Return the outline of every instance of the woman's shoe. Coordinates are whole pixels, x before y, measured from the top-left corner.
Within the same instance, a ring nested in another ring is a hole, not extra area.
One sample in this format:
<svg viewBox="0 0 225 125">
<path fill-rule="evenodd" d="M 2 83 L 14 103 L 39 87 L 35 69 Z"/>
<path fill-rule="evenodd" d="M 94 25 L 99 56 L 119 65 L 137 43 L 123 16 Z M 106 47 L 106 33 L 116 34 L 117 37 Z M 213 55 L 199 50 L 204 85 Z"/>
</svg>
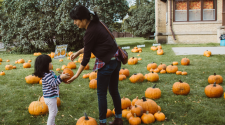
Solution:
<svg viewBox="0 0 225 125">
<path fill-rule="evenodd" d="M 113 122 L 109 122 L 109 125 L 123 125 L 123 121 L 122 118 L 115 118 Z"/>
</svg>

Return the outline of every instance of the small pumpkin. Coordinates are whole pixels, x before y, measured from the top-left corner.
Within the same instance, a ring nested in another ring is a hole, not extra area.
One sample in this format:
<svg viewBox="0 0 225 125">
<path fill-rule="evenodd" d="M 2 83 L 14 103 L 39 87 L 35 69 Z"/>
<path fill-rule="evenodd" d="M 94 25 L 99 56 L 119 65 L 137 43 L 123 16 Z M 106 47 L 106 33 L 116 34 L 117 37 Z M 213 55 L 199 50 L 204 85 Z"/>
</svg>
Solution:
<svg viewBox="0 0 225 125">
<path fill-rule="evenodd" d="M 135 115 L 139 117 L 142 116 L 143 112 L 143 108 L 139 105 L 134 104 L 136 105 L 132 107 L 131 110 L 132 115 L 137 114 Z"/>
<path fill-rule="evenodd" d="M 97 71 L 93 72 L 92 71 L 89 75 L 89 80 L 96 79 L 97 77 Z"/>
<path fill-rule="evenodd" d="M 165 52 L 161 49 L 158 49 L 157 51 L 157 55 L 163 55 L 164 53 Z"/>
<path fill-rule="evenodd" d="M 156 87 L 156 83 L 153 87 L 150 87 L 146 89 L 145 93 L 145 97 L 153 99 L 159 99 L 161 96 L 161 90 L 158 88 L 154 88 Z"/>
<path fill-rule="evenodd" d="M 126 76 L 122 74 L 120 75 L 119 76 L 119 81 L 125 80 L 126 78 Z"/>
<path fill-rule="evenodd" d="M 126 118 L 129 122 L 130 117 L 134 117 L 133 116 L 131 112 L 127 114 Z"/>
<path fill-rule="evenodd" d="M 185 59 L 184 57 L 181 61 L 181 65 L 189 65 L 190 64 L 190 60 L 189 59 L 185 57 Z"/>
<path fill-rule="evenodd" d="M 86 113 L 84 113 L 84 116 L 78 119 L 76 125 L 97 125 L 97 121 L 93 118 L 92 117 L 88 117 Z"/>
<path fill-rule="evenodd" d="M 152 45 L 151 50 L 155 51 L 159 49 L 158 48 L 154 46 L 153 47 Z"/>
<path fill-rule="evenodd" d="M 16 66 L 13 66 L 13 69 L 16 69 Z"/>
<path fill-rule="evenodd" d="M 190 90 L 190 87 L 188 83 L 182 82 L 180 79 L 179 82 L 175 82 L 173 85 L 172 90 L 174 94 L 179 95 L 185 95 L 189 94 Z"/>
<path fill-rule="evenodd" d="M 165 71 L 167 66 L 166 65 L 161 63 L 157 68 L 161 71 L 163 68 Z"/>
<path fill-rule="evenodd" d="M 23 68 L 31 68 L 31 64 L 29 63 L 23 63 Z"/>
<path fill-rule="evenodd" d="M 56 68 L 56 71 L 60 71 L 61 69 L 60 68 Z"/>
<path fill-rule="evenodd" d="M 163 113 L 159 111 L 158 112 L 154 114 L 155 119 L 158 121 L 164 121 L 165 120 L 165 116 L 164 113 Z"/>
<path fill-rule="evenodd" d="M 34 116 L 41 115 L 47 114 L 48 110 L 48 106 L 43 102 L 41 102 L 38 98 L 38 101 L 35 101 L 31 102 L 28 108 L 28 110 L 31 115 L 36 115 Z"/>
<path fill-rule="evenodd" d="M 2 71 L 0 73 L 1 77 L 3 75 L 5 75 L 5 73 L 6 72 Z"/>
<path fill-rule="evenodd" d="M 134 83 L 139 82 L 143 82 L 144 80 L 144 76 L 140 73 L 136 73 L 138 74 L 134 74 L 129 78 L 130 82 Z"/>
<path fill-rule="evenodd" d="M 26 83 L 31 84 L 39 83 L 40 79 L 39 77 L 31 75 L 25 77 Z"/>
<path fill-rule="evenodd" d="M 63 59 L 60 59 L 59 62 L 63 62 Z"/>
<path fill-rule="evenodd" d="M 154 118 L 153 114 L 149 113 L 147 110 L 146 113 L 144 113 L 141 117 L 142 122 L 145 124 L 149 124 L 155 122 L 155 116 Z"/>
<path fill-rule="evenodd" d="M 138 61 L 142 60 L 142 58 L 138 58 Z"/>
<path fill-rule="evenodd" d="M 24 59 L 20 59 L 16 62 L 20 63 L 18 64 L 25 63 L 25 60 Z"/>
<path fill-rule="evenodd" d="M 160 72 L 161 74 L 165 74 L 166 72 L 166 70 L 161 70 Z"/>
<path fill-rule="evenodd" d="M 55 53 L 53 52 L 51 52 L 50 55 L 51 58 L 54 58 Z"/>
<path fill-rule="evenodd" d="M 173 65 L 172 63 L 171 65 L 167 66 L 166 71 L 168 73 L 176 73 L 177 70 L 178 72 L 178 67 Z"/>
<path fill-rule="evenodd" d="M 134 116 L 130 117 L 129 120 L 129 124 L 132 125 L 137 125 L 141 124 L 141 118 L 137 117 L 135 113 Z"/>
<path fill-rule="evenodd" d="M 74 53 L 70 51 L 68 54 L 68 56 L 70 56 Z"/>
<path fill-rule="evenodd" d="M 119 74 L 123 74 L 127 77 L 129 77 L 130 74 L 128 69 L 122 68 L 121 70 L 120 68 Z"/>
<path fill-rule="evenodd" d="M 122 99 L 121 97 L 121 109 L 128 109 L 126 108 L 131 106 L 131 102 L 129 98 L 127 98 L 123 97 Z"/>
<path fill-rule="evenodd" d="M 211 51 L 206 50 L 203 54 L 203 55 L 208 57 L 211 56 Z"/>
<path fill-rule="evenodd" d="M 84 69 L 85 70 L 89 70 L 90 67 L 89 64 L 87 64 Z"/>
<path fill-rule="evenodd" d="M 216 83 L 217 84 L 221 84 L 223 81 L 223 79 L 221 75 L 217 75 L 215 72 L 214 75 L 210 75 L 208 78 L 208 83 L 213 84 L 215 81 Z"/>
<path fill-rule="evenodd" d="M 70 62 L 67 64 L 67 68 L 74 69 L 76 69 L 76 64 L 74 62 Z"/>
<path fill-rule="evenodd" d="M 2 62 L 2 58 L 0 58 L 0 62 Z"/>
<path fill-rule="evenodd" d="M 156 73 L 157 73 L 161 71 L 157 68 L 152 71 Z"/>
<path fill-rule="evenodd" d="M 89 84 L 89 88 L 93 89 L 97 89 L 97 80 L 95 79 L 91 79 L 93 80 L 90 80 Z"/>
<path fill-rule="evenodd" d="M 182 75 L 187 75 L 187 73 L 188 72 L 184 71 L 183 70 Z"/>
<path fill-rule="evenodd" d="M 171 63 L 174 65 L 178 65 L 178 62 L 174 61 L 176 62 Z"/>
<path fill-rule="evenodd" d="M 180 71 L 176 71 L 176 75 L 181 75 L 183 73 Z"/>
<path fill-rule="evenodd" d="M 147 74 L 146 73 L 145 77 L 148 81 L 153 82 L 155 82 L 159 80 L 159 77 L 157 73 L 152 72 Z"/>
<path fill-rule="evenodd" d="M 6 62 L 10 62 L 10 60 L 6 60 Z"/>
<path fill-rule="evenodd" d="M 85 75 L 84 73 L 83 78 L 89 78 L 89 75 L 90 73 L 86 74 Z"/>
<path fill-rule="evenodd" d="M 211 85 L 206 86 L 204 91 L 207 97 L 212 98 L 217 98 L 222 96 L 223 94 L 223 87 L 218 84 L 217 85 L 215 81 L 214 84 L 209 84 Z"/>
<path fill-rule="evenodd" d="M 61 69 L 63 70 L 68 67 L 65 65 L 63 65 Z"/>
<path fill-rule="evenodd" d="M 109 109 L 107 109 L 106 118 L 113 116 L 112 115 L 112 111 Z"/>
<path fill-rule="evenodd" d="M 73 77 L 74 75 L 73 71 L 69 68 L 65 68 L 62 73 L 63 74 L 69 73 L 68 74 L 71 76 L 69 78 L 65 79 L 63 79 L 63 82 L 66 83 L 69 79 Z"/>
<path fill-rule="evenodd" d="M 130 108 L 128 106 L 127 109 L 123 109 L 122 112 L 122 117 L 125 118 L 126 118 L 127 114 L 131 112 Z"/>
<path fill-rule="evenodd" d="M 147 70 L 149 71 L 151 69 L 156 69 L 157 68 L 157 64 L 153 62 L 147 65 Z"/>
<path fill-rule="evenodd" d="M 28 63 L 32 62 L 32 60 L 28 60 Z"/>
<path fill-rule="evenodd" d="M 131 57 L 128 61 L 129 66 L 130 65 L 134 65 L 137 64 L 138 60 L 137 58 L 133 57 Z"/>
</svg>

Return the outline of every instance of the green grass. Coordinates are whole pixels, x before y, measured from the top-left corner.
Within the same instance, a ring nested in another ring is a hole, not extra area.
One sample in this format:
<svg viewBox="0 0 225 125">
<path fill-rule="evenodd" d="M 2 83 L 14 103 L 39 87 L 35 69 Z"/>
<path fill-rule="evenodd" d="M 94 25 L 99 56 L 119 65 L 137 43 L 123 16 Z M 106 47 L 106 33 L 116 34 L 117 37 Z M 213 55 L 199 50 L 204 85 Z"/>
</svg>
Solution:
<svg viewBox="0 0 225 125">
<path fill-rule="evenodd" d="M 150 48 L 155 41 L 141 39 L 139 38 L 120 38 L 116 40 L 120 46 L 129 46 L 133 47 L 140 44 L 145 44 L 146 46 L 140 54 L 142 60 L 136 65 L 122 65 L 122 68 L 128 68 L 131 75 L 135 73 L 142 73 L 143 75 L 149 73 L 146 68 L 148 63 L 155 62 L 159 65 L 161 62 L 168 65 L 175 61 L 179 61 L 178 69 L 181 71 L 187 71 L 188 75 L 184 76 L 172 74 L 159 74 L 160 81 L 156 82 L 158 88 L 162 91 L 162 95 L 160 99 L 155 100 L 156 103 L 161 106 L 163 112 L 166 116 L 168 120 L 161 122 L 156 121 L 152 124 L 157 125 L 170 125 L 174 124 L 181 125 L 221 125 L 225 124 L 225 101 L 223 97 L 217 98 L 207 98 L 204 92 L 204 89 L 208 84 L 207 78 L 215 72 L 223 77 L 225 73 L 225 63 L 224 65 L 225 55 L 213 55 L 210 57 L 205 57 L 202 55 L 194 55 L 176 56 L 171 48 L 174 47 L 185 47 L 208 46 L 219 46 L 219 44 L 195 44 L 191 45 L 187 44 L 175 45 L 161 45 L 164 51 L 164 55 L 157 55 L 155 51 L 151 51 Z M 31 54 L 8 54 L 0 53 L 0 58 L 4 59 L 0 66 L 0 70 L 5 71 L 6 75 L 4 76 L 0 76 L 0 125 L 29 125 L 27 124 L 35 125 L 45 125 L 48 117 L 48 115 L 38 116 L 31 116 L 28 111 L 28 107 L 31 102 L 37 100 L 39 96 L 42 96 L 42 86 L 39 84 L 27 84 L 24 78 L 34 72 L 34 62 L 36 57 Z M 79 78 L 69 85 L 64 83 L 60 84 L 60 92 L 61 106 L 57 109 L 60 109 L 56 117 L 56 125 L 75 125 L 77 120 L 86 112 L 90 116 L 94 118 L 98 121 L 98 112 L 97 91 L 89 88 L 89 79 L 83 79 L 81 75 L 91 72 L 94 64 L 95 59 L 90 59 L 90 64 L 91 69 L 83 71 Z M 152 87 L 155 83 L 145 81 L 141 83 L 131 83 L 128 78 L 125 80 L 119 82 L 119 90 L 121 97 L 125 96 L 131 100 L 137 96 L 141 97 L 145 95 L 145 91 L 148 87 Z M 172 85 L 180 79 L 189 84 L 191 88 L 190 93 L 186 96 L 172 94 Z M 21 58 L 25 59 L 25 61 L 32 60 L 32 67 L 29 69 L 24 69 L 22 64 L 16 64 L 13 62 Z M 63 62 L 59 62 L 59 60 L 52 59 L 52 62 L 54 70 L 69 62 L 65 57 Z M 185 57 L 190 58 L 190 66 L 184 66 L 180 65 L 180 60 Z M 108 108 L 112 110 L 114 108 L 111 97 L 108 92 L 107 98 L 108 100 Z M 5 64 L 11 64 L 17 66 L 17 69 L 9 70 L 5 70 Z M 136 53 L 132 53 L 128 49 L 129 57 L 138 57 Z M 124 118 L 124 125 L 129 125 L 128 121 Z M 110 121 L 114 118 L 111 117 L 106 120 Z M 8 58 L 10 62 L 5 62 Z M 76 63 L 78 68 L 80 64 Z M 225 87 L 223 82 L 221 86 Z M 72 71 L 76 72 L 77 68 Z"/>
</svg>

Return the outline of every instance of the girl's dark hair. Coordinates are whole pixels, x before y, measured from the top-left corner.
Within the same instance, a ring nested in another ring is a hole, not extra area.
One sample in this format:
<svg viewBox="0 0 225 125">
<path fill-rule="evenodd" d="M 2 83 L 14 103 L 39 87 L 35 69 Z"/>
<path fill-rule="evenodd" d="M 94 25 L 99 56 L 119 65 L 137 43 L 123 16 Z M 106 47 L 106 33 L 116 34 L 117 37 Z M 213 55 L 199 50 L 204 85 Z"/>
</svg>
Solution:
<svg viewBox="0 0 225 125">
<path fill-rule="evenodd" d="M 77 19 L 82 20 L 84 19 L 91 20 L 91 16 L 90 14 L 92 14 L 93 15 L 93 17 L 92 21 L 97 22 L 99 21 L 99 18 L 96 12 L 94 12 L 94 15 L 92 13 L 90 13 L 90 12 L 85 6 L 81 5 L 77 5 L 71 10 L 70 15 L 71 19 L 75 20 Z"/>
<path fill-rule="evenodd" d="M 41 55 L 37 57 L 35 61 L 35 67 L 34 65 L 35 70 L 34 75 L 40 77 L 40 78 L 44 77 L 44 73 L 49 73 L 50 72 L 49 69 L 49 63 L 53 62 L 52 61 L 51 57 L 47 55 Z"/>
</svg>

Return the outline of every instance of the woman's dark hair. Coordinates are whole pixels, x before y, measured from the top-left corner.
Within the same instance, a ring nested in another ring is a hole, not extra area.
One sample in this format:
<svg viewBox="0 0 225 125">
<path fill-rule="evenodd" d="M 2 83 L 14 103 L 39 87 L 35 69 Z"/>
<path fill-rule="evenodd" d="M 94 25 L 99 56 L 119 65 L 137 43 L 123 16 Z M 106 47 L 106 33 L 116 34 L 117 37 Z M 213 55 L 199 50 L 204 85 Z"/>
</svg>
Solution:
<svg viewBox="0 0 225 125">
<path fill-rule="evenodd" d="M 92 21 L 96 22 L 99 21 L 99 18 L 96 12 L 93 13 L 95 14 L 90 13 L 90 12 L 85 6 L 81 5 L 77 5 L 71 10 L 70 15 L 71 19 L 75 20 L 77 19 L 82 20 L 84 19 L 91 20 L 91 16 L 90 14 L 94 15 L 93 16 L 93 17 Z"/>
<path fill-rule="evenodd" d="M 51 57 L 47 55 L 41 55 L 37 57 L 35 61 L 35 67 L 34 65 L 35 70 L 34 75 L 40 77 L 40 78 L 44 77 L 44 73 L 49 73 L 50 72 L 49 69 L 49 63 L 53 62 L 52 61 Z"/>
</svg>

